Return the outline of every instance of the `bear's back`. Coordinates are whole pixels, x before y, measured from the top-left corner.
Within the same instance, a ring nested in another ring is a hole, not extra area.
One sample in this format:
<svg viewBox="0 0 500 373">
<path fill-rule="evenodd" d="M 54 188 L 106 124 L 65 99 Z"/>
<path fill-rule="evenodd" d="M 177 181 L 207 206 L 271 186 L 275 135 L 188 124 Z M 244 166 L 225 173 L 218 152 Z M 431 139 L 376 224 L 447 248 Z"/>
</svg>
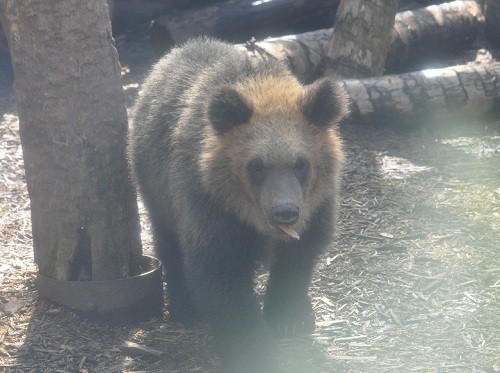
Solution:
<svg viewBox="0 0 500 373">
<path fill-rule="evenodd" d="M 232 61 L 231 65 L 236 66 L 244 64 L 245 60 L 244 56 L 236 51 L 233 46 L 216 41 L 208 41 L 204 39 L 198 39 L 189 42 L 181 48 L 175 48 L 154 66 L 144 82 L 140 95 L 133 109 L 132 118 L 133 127 L 130 139 L 129 150 L 134 172 L 138 180 L 152 180 L 153 184 L 157 182 L 156 178 L 163 178 L 163 170 L 156 164 L 158 160 L 166 160 L 171 158 L 173 152 L 172 137 L 181 115 L 187 104 L 186 95 L 196 86 L 198 81 L 217 65 L 227 64 L 228 59 Z M 141 187 L 148 188 L 146 181 Z"/>
<path fill-rule="evenodd" d="M 146 130 L 150 131 L 156 129 L 159 123 L 166 125 L 176 121 L 185 105 L 184 96 L 187 90 L 191 89 L 200 77 L 206 75 L 207 71 L 226 60 L 232 60 L 238 64 L 244 63 L 243 56 L 235 52 L 235 48 L 230 45 L 215 41 L 207 42 L 201 39 L 187 43 L 183 48 L 176 48 L 170 53 L 161 59 L 152 69 L 145 81 L 139 98 L 134 108 L 133 119 L 136 131 L 146 127 L 153 127 Z"/>
</svg>

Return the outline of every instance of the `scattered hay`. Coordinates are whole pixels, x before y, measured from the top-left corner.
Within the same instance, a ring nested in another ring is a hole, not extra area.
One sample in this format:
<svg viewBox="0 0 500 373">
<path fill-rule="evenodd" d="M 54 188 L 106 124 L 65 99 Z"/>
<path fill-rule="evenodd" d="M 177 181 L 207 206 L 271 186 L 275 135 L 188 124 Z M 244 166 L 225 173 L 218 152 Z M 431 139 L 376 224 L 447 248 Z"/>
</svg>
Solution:
<svg viewBox="0 0 500 373">
<path fill-rule="evenodd" d="M 431 125 L 422 127 L 422 131 L 406 131 L 349 125 L 343 128 L 348 156 L 344 177 L 342 208 L 337 239 L 320 260 L 312 282 L 311 293 L 317 320 L 316 332 L 312 336 L 279 341 L 280 356 L 287 370 L 300 372 L 345 371 L 361 372 L 412 371 L 461 371 L 494 372 L 500 369 L 500 121 L 484 124 L 477 122 L 460 129 Z M 29 204 L 22 167 L 23 163 L 18 133 L 18 122 L 10 90 L 0 93 L 0 240 L 0 371 L 35 372 L 216 371 L 219 366 L 209 335 L 204 329 L 184 327 L 168 320 L 155 320 L 132 326 L 112 327 L 91 323 L 70 312 L 38 299 L 34 283 L 36 267 L 33 263 Z M 150 254 L 151 244 L 145 212 L 141 209 L 145 248 Z M 131 75 L 125 76 L 126 84 L 132 84 L 139 80 L 131 63 Z M 257 287 L 262 293 L 266 274 L 259 274 Z M 138 91 L 129 85 L 128 103 Z"/>
</svg>

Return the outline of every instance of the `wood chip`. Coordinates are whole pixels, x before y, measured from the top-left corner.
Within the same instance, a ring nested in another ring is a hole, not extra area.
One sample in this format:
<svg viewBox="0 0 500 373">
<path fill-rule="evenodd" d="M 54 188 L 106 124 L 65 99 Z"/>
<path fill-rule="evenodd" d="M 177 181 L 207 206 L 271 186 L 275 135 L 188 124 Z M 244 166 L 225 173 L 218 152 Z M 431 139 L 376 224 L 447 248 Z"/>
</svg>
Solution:
<svg viewBox="0 0 500 373">
<path fill-rule="evenodd" d="M 154 356 L 159 357 L 163 355 L 163 352 L 146 346 L 135 343 L 130 341 L 126 341 L 121 347 L 120 345 L 120 350 L 127 354 L 127 355 L 132 357 L 144 355 L 150 355 Z"/>
</svg>

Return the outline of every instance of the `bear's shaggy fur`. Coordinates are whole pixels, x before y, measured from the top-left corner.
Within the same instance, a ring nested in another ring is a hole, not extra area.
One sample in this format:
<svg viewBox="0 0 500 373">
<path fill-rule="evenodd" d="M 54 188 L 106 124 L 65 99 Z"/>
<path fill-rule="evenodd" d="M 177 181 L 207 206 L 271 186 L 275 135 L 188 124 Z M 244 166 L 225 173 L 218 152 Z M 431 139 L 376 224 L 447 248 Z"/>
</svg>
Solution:
<svg viewBox="0 0 500 373">
<path fill-rule="evenodd" d="M 330 240 L 338 204 L 339 174 L 343 160 L 342 145 L 336 130 L 339 120 L 347 114 L 347 101 L 343 91 L 332 79 L 324 79 L 304 87 L 281 62 L 273 61 L 250 61 L 233 46 L 209 39 L 199 39 L 175 49 L 156 64 L 146 81 L 135 108 L 129 150 L 135 176 L 152 222 L 157 253 L 165 265 L 172 315 L 184 319 L 199 315 L 212 326 L 228 371 L 267 371 L 277 367 L 269 331 L 289 335 L 310 331 L 314 326 L 314 317 L 307 292 L 315 259 Z M 260 261 L 270 260 L 271 270 L 266 292 L 263 318 L 253 288 L 254 272 Z"/>
</svg>

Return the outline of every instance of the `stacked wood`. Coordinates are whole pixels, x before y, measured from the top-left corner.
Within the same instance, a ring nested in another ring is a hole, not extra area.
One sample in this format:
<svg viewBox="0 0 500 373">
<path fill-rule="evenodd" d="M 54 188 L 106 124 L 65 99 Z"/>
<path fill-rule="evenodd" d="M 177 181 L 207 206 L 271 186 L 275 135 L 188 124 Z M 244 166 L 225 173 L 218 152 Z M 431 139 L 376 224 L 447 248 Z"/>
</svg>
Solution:
<svg viewBox="0 0 500 373">
<path fill-rule="evenodd" d="M 386 63 L 389 71 L 400 71 L 416 66 L 423 61 L 441 55 L 444 51 L 455 50 L 462 50 L 469 47 L 482 29 L 484 24 L 484 18 L 479 1 L 473 0 L 464 0 L 445 3 L 416 10 L 397 13 Z M 303 81 L 310 81 L 321 75 L 330 58 L 328 51 L 333 29 L 324 29 L 316 31 L 276 38 L 272 38 L 242 46 L 252 58 L 276 58 L 287 61 L 295 74 Z M 425 22 L 426 27 L 422 28 L 418 26 L 420 22 Z"/>
</svg>

